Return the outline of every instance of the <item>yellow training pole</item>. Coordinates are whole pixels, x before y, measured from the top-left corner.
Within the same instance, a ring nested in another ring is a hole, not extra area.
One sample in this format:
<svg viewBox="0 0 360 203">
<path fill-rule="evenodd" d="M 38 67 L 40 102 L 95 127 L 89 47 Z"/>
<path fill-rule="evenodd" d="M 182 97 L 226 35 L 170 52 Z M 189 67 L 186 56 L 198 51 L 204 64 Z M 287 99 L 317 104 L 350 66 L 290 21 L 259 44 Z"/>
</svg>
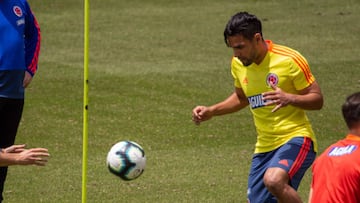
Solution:
<svg viewBox="0 0 360 203">
<path fill-rule="evenodd" d="M 82 203 L 86 202 L 87 168 L 88 146 L 88 72 L 89 50 L 89 0 L 84 0 L 84 55 L 84 85 L 83 106 L 83 149 L 82 170 Z"/>
</svg>

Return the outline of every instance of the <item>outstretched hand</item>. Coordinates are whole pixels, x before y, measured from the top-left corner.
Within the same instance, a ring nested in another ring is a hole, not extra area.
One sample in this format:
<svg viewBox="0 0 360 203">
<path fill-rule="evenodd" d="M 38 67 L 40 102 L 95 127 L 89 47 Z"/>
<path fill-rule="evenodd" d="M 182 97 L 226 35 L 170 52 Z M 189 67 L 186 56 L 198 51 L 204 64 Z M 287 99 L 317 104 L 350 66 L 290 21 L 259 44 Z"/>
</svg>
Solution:
<svg viewBox="0 0 360 203">
<path fill-rule="evenodd" d="M 32 148 L 30 149 L 26 149 L 22 151 L 19 155 L 18 161 L 19 165 L 32 165 L 45 166 L 48 160 L 49 155 L 50 156 L 47 149 L 43 148 Z"/>
<path fill-rule="evenodd" d="M 22 165 L 33 165 L 44 166 L 47 162 L 50 155 L 48 152 L 48 149 L 44 148 L 35 148 L 25 149 L 26 145 L 24 144 L 20 144 L 22 145 L 13 145 L 4 149 L 2 149 L 2 152 L 6 154 L 11 154 L 13 160 L 15 164 Z"/>
</svg>

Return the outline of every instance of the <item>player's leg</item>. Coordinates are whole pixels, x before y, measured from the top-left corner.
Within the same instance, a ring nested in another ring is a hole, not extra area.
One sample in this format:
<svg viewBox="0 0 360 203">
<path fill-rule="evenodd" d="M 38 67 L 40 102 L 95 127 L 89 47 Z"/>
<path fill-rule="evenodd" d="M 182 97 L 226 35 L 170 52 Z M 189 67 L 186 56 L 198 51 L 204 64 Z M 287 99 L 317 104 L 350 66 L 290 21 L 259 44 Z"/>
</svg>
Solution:
<svg viewBox="0 0 360 203">
<path fill-rule="evenodd" d="M 275 151 L 271 151 L 273 152 L 254 154 L 252 161 L 249 175 L 248 180 L 248 187 L 247 194 L 248 202 L 251 203 L 256 203 L 260 202 L 269 203 L 275 203 L 277 202 L 275 198 L 267 189 L 264 184 L 263 179 L 264 174 L 270 164 L 271 158 L 274 155 Z"/>
<path fill-rule="evenodd" d="M 300 197 L 297 193 L 295 189 L 291 187 L 288 183 L 289 182 L 289 178 L 287 172 L 281 168 L 272 167 L 274 168 L 269 168 L 266 172 L 264 176 L 264 183 L 270 192 L 275 196 L 279 203 L 284 203 L 288 202 L 297 203 L 301 203 L 302 201 Z"/>
<path fill-rule="evenodd" d="M 316 154 L 314 151 L 312 142 L 310 138 L 298 137 L 294 138 L 277 150 L 273 158 L 269 167 L 266 171 L 264 175 L 264 183 L 268 189 L 276 198 L 280 202 L 290 202 L 294 203 L 298 202 L 302 202 L 299 196 L 296 191 L 306 171 L 311 165 L 315 158 Z"/>
<path fill-rule="evenodd" d="M 20 99 L 14 99 L 0 98 L 0 148 L 5 148 L 14 144 L 15 139 L 18 127 L 22 114 L 24 100 Z M 3 197 L 2 195 L 6 178 L 7 172 L 7 167 L 0 167 L 0 202 L 2 201 Z"/>
</svg>

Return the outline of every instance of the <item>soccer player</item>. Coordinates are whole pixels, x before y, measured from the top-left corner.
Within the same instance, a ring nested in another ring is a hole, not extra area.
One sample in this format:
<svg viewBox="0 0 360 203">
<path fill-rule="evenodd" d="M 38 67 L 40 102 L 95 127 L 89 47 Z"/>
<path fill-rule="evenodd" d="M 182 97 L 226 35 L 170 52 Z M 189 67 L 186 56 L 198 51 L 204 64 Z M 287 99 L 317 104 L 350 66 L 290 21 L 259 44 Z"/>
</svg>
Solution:
<svg viewBox="0 0 360 203">
<path fill-rule="evenodd" d="M 0 3 L 0 148 L 6 148 L 14 144 L 15 139 L 18 127 L 22 114 L 24 102 L 24 90 L 30 83 L 37 69 L 40 46 L 40 31 L 39 26 L 26 0 L 1 0 Z M 0 203 L 2 200 L 2 194 L 7 172 L 7 167 L 0 167 Z"/>
<path fill-rule="evenodd" d="M 304 110 L 320 110 L 323 105 L 323 98 L 320 88 L 313 75 L 305 58 L 298 52 L 287 47 L 276 44 L 269 40 L 264 40 L 262 32 L 261 21 L 254 15 L 244 12 L 240 12 L 231 17 L 224 30 L 224 38 L 226 45 L 232 49 L 234 54 L 231 63 L 231 72 L 234 79 L 235 90 L 227 99 L 210 106 L 196 106 L 192 111 L 192 120 L 197 124 L 216 116 L 232 113 L 249 106 L 252 113 L 257 132 L 257 140 L 248 180 L 248 189 L 247 193 L 248 201 L 252 203 L 265 202 L 271 202 L 296 203 L 302 201 L 296 191 L 305 172 L 315 160 L 317 146 L 316 139 L 310 123 Z"/>
<path fill-rule="evenodd" d="M 37 148 L 25 149 L 25 145 L 23 144 L 21 145 L 13 145 L 4 149 L 0 149 L 0 166 L 21 165 L 33 165 L 44 166 L 47 162 L 47 158 L 50 156 L 47 149 L 43 148 Z"/>
<path fill-rule="evenodd" d="M 325 203 L 329 202 L 346 203 L 360 203 L 360 91 L 347 97 L 346 101 L 342 106 L 342 114 L 349 130 L 347 136 L 343 139 L 333 144 L 326 149 L 315 161 L 312 168 L 312 182 L 310 191 L 309 202 L 312 203 L 324 202 Z"/>
</svg>

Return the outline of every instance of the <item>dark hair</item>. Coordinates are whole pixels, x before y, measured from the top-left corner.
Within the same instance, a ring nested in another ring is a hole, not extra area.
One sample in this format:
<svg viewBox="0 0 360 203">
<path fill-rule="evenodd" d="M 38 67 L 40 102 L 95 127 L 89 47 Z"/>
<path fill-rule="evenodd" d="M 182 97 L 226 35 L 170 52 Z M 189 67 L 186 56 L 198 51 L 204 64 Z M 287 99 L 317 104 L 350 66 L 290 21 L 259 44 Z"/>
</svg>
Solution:
<svg viewBox="0 0 360 203">
<path fill-rule="evenodd" d="M 238 35 L 240 34 L 245 38 L 250 40 L 253 39 L 253 38 L 256 33 L 260 33 L 262 37 L 262 28 L 261 21 L 254 15 L 250 14 L 247 12 L 239 12 L 231 17 L 226 26 L 224 32 L 224 39 L 227 46 L 229 46 L 227 39 L 230 36 Z"/>
<path fill-rule="evenodd" d="M 342 111 L 344 119 L 349 129 L 352 128 L 352 127 L 355 123 L 360 122 L 360 92 L 357 92 L 347 97 L 346 101 L 345 102 L 342 106 Z"/>
</svg>

